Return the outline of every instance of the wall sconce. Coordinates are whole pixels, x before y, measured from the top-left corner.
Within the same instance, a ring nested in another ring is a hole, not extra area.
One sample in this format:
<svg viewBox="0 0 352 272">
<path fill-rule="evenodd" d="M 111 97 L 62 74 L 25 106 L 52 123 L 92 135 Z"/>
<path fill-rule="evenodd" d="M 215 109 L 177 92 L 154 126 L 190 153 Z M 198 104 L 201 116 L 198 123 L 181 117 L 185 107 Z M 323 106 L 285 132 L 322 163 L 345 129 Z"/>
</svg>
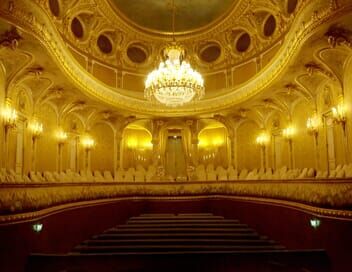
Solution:
<svg viewBox="0 0 352 272">
<path fill-rule="evenodd" d="M 90 153 L 91 149 L 95 146 L 95 142 L 93 138 L 89 135 L 88 134 L 84 136 L 83 136 L 81 140 L 81 143 L 83 147 L 85 150 L 85 169 L 87 172 L 90 168 Z"/>
<path fill-rule="evenodd" d="M 64 130 L 60 129 L 56 132 L 56 136 L 58 143 L 62 145 L 63 144 L 67 141 L 68 136 L 66 132 Z"/>
<path fill-rule="evenodd" d="M 40 137 L 42 135 L 43 131 L 43 124 L 38 121 L 37 119 L 33 119 L 29 124 L 28 127 L 32 134 L 32 138 L 34 139 Z"/>
<path fill-rule="evenodd" d="M 62 155 L 63 145 L 66 143 L 68 136 L 67 134 L 63 129 L 59 128 L 56 133 L 56 137 L 58 144 L 58 169 L 60 173 L 62 170 Z"/>
<path fill-rule="evenodd" d="M 36 169 L 36 156 L 37 144 L 37 140 L 41 135 L 43 132 L 43 124 L 39 122 L 35 117 L 28 125 L 28 127 L 32 135 L 32 143 L 33 141 L 32 150 L 32 170 L 35 171 Z"/>
<path fill-rule="evenodd" d="M 266 151 L 266 147 L 270 140 L 270 136 L 265 130 L 258 135 L 256 139 L 256 143 L 261 147 L 261 166 L 263 169 L 267 168 Z"/>
<path fill-rule="evenodd" d="M 331 109 L 333 118 L 335 122 L 344 124 L 346 121 L 346 111 L 345 106 L 342 100 L 339 104 Z"/>
<path fill-rule="evenodd" d="M 282 134 L 285 139 L 290 140 L 291 140 L 293 136 L 295 133 L 295 128 L 292 126 L 288 126 L 287 128 L 283 129 Z"/>
<path fill-rule="evenodd" d="M 266 132 L 262 132 L 262 133 L 258 135 L 256 139 L 256 143 L 260 146 L 265 146 L 269 143 L 270 139 L 270 135 Z"/>
<path fill-rule="evenodd" d="M 292 139 L 295 133 L 295 128 L 291 125 L 284 129 L 283 128 L 282 134 L 284 138 L 288 141 L 289 151 L 289 165 L 291 169 L 294 167 L 293 154 L 293 146 Z"/>
<path fill-rule="evenodd" d="M 85 149 L 89 151 L 90 150 L 95 146 L 95 141 L 91 136 L 87 135 L 85 136 L 83 136 L 82 140 L 81 138 L 81 143 L 84 148 Z"/>
<path fill-rule="evenodd" d="M 4 107 L 2 108 L 0 113 L 3 120 L 4 130 L 4 136 L 5 156 L 5 168 L 9 168 L 9 158 L 8 160 L 9 154 L 9 149 L 8 142 L 9 134 L 9 130 L 16 127 L 17 116 L 17 112 L 12 106 L 11 100 L 7 99 L 6 100 Z"/>
<path fill-rule="evenodd" d="M 309 134 L 317 135 L 318 133 L 319 127 L 321 124 L 321 120 L 319 116 L 318 116 L 315 112 L 313 116 L 308 118 L 306 123 L 306 127 Z"/>
<path fill-rule="evenodd" d="M 16 109 L 13 108 L 11 104 L 12 104 L 10 100 L 6 99 L 8 100 L 5 103 L 5 105 L 1 112 L 1 117 L 2 115 L 4 125 L 6 130 L 16 127 L 16 125 L 17 117 L 18 117 Z"/>
</svg>

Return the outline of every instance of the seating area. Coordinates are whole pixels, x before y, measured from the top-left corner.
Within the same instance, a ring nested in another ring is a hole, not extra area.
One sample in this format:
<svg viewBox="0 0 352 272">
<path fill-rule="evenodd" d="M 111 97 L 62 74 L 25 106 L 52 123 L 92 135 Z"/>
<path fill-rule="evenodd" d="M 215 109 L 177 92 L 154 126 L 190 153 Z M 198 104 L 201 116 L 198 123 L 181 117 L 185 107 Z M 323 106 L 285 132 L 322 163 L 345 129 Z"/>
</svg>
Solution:
<svg viewBox="0 0 352 272">
<path fill-rule="evenodd" d="M 193 172 L 190 172 L 188 177 L 179 177 L 175 178 L 170 176 L 164 177 L 164 181 L 219 181 L 252 180 L 271 180 L 314 179 L 327 179 L 352 178 L 352 164 L 339 165 L 334 169 L 329 171 L 317 171 L 313 168 L 295 169 L 289 169 L 285 166 L 275 170 L 271 168 L 263 169 L 254 169 L 250 170 L 246 169 L 239 170 L 235 169 L 231 166 L 226 169 L 220 166 L 215 168 L 212 164 L 205 166 L 201 164 L 197 166 Z M 61 172 L 52 172 L 48 171 L 40 172 L 31 171 L 27 174 L 21 175 L 12 170 L 7 170 L 3 168 L 0 171 L 0 183 L 41 183 L 46 182 L 50 183 L 61 182 L 147 182 L 160 181 L 160 177 L 157 177 L 157 170 L 155 166 L 150 166 L 146 169 L 139 165 L 135 168 L 130 168 L 126 170 L 119 168 L 114 176 L 110 171 L 83 171 L 75 172 L 69 169 Z"/>
<path fill-rule="evenodd" d="M 317 249 L 313 250 L 290 250 L 265 236 L 260 235 L 253 229 L 235 219 L 226 219 L 222 216 L 217 216 L 210 213 L 187 213 L 185 214 L 143 214 L 132 217 L 124 224 L 118 225 L 90 238 L 74 248 L 71 252 L 65 255 L 32 254 L 29 258 L 29 264 L 26 271 L 150 271 L 178 271 L 185 268 L 189 271 L 237 271 L 241 272 L 260 271 L 304 271 L 329 271 L 328 259 L 324 250 Z"/>
</svg>

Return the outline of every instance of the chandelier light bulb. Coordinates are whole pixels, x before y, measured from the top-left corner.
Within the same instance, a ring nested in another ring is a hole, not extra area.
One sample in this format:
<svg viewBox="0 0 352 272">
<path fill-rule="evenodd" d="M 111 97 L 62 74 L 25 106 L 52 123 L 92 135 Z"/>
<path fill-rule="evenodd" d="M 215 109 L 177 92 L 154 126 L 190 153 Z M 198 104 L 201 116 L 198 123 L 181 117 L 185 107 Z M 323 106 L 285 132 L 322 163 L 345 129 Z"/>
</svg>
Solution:
<svg viewBox="0 0 352 272">
<path fill-rule="evenodd" d="M 151 72 L 147 77 L 145 84 L 145 88 L 144 92 L 145 98 L 151 101 L 157 101 L 160 103 L 170 107 L 174 107 L 181 106 L 195 99 L 201 99 L 204 95 L 204 81 L 200 73 L 192 69 L 189 63 L 183 60 L 183 51 L 181 47 L 175 45 L 166 48 L 164 53 L 167 58 L 165 62 L 161 62 L 158 69 Z"/>
</svg>

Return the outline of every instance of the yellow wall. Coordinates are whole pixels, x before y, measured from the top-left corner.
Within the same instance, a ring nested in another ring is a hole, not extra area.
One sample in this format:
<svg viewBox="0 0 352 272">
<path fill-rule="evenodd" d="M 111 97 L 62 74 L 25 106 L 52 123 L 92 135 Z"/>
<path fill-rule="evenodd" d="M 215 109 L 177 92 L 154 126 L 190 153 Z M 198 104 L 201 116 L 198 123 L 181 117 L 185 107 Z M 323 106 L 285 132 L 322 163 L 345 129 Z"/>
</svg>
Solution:
<svg viewBox="0 0 352 272">
<path fill-rule="evenodd" d="M 112 172 L 114 171 L 114 160 L 113 162 L 114 154 L 114 133 L 112 129 L 109 125 L 103 123 L 99 123 L 92 127 L 90 133 L 95 141 L 96 145 L 91 152 L 91 169 L 96 170 L 105 171 L 103 170 L 108 170 Z"/>
<path fill-rule="evenodd" d="M 216 166 L 220 166 L 227 167 L 228 162 L 227 141 L 227 131 L 225 127 L 218 127 L 216 128 L 206 128 L 201 131 L 198 136 L 199 143 L 198 146 L 198 154 L 199 162 L 206 165 L 209 164 L 213 164 L 216 168 Z"/>
<path fill-rule="evenodd" d="M 255 140 L 260 131 L 256 123 L 250 121 L 246 121 L 238 127 L 236 131 L 237 143 L 237 147 L 238 169 L 245 169 L 243 168 L 250 169 L 259 168 L 261 167 L 260 163 L 261 163 L 260 147 L 256 145 Z"/>
<path fill-rule="evenodd" d="M 127 169 L 131 167 L 135 167 L 139 164 L 146 168 L 151 163 L 152 159 L 152 146 L 151 144 L 152 138 L 150 134 L 147 130 L 143 129 L 127 128 L 123 132 L 122 148 L 123 164 L 123 168 Z"/>
<path fill-rule="evenodd" d="M 36 167 L 38 171 L 46 171 L 44 170 L 52 171 L 56 171 L 57 167 L 56 161 L 57 159 L 57 143 L 55 137 L 54 132 L 57 128 L 57 116 L 55 112 L 52 107 L 46 104 L 42 106 L 39 110 L 37 115 L 39 120 L 43 123 L 43 135 L 38 139 L 37 144 L 37 155 L 36 153 L 37 161 L 37 167 Z"/>
<path fill-rule="evenodd" d="M 309 110 L 313 107 L 305 101 L 303 101 L 295 107 L 293 114 L 292 121 L 292 125 L 297 129 L 293 138 L 293 152 L 295 167 L 298 168 L 312 167 L 313 169 L 315 166 L 315 160 L 314 137 L 308 134 L 306 127 L 307 118 L 312 116 L 314 112 Z"/>
</svg>

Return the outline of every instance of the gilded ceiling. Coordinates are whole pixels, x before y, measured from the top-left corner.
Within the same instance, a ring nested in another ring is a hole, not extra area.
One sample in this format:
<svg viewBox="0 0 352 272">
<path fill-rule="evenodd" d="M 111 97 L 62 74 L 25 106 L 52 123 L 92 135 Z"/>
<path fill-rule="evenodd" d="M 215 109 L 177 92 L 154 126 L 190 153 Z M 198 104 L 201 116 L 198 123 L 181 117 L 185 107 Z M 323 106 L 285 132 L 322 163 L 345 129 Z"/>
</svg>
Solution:
<svg viewBox="0 0 352 272">
<path fill-rule="evenodd" d="M 111 4 L 126 17 L 134 23 L 143 28 L 149 28 L 156 31 L 171 32 L 172 30 L 172 0 L 135 0 L 131 1 L 121 0 L 110 0 Z M 174 5 L 176 10 L 175 17 L 175 31 L 180 32 L 193 30 L 204 26 L 212 22 L 228 12 L 230 8 L 236 4 L 237 0 L 174 0 Z"/>
<path fill-rule="evenodd" d="M 219 8 L 216 23 L 202 30 L 179 35 L 178 40 L 186 49 L 188 61 L 205 77 L 206 95 L 202 100 L 180 108 L 169 108 L 146 101 L 143 96 L 144 81 L 147 74 L 156 67 L 161 59 L 161 51 L 170 41 L 169 36 L 164 33 L 145 31 L 130 24 L 112 9 L 109 1 L 85 0 L 52 0 L 14 1 L 0 1 L 0 32 L 1 38 L 0 58 L 14 86 L 20 85 L 33 90 L 34 99 L 40 103 L 50 102 L 60 109 L 72 108 L 81 112 L 88 111 L 104 112 L 103 116 L 111 118 L 122 115 L 170 117 L 193 116 L 209 117 L 219 113 L 240 118 L 244 116 L 262 116 L 276 110 L 287 111 L 301 99 L 313 100 L 317 95 L 316 87 L 330 80 L 333 85 L 340 86 L 341 68 L 349 55 L 348 42 L 342 43 L 352 39 L 352 6 L 350 0 L 332 1 L 309 0 L 262 1 L 258 0 L 233 2 L 224 0 L 221 13 Z M 21 38 L 7 34 L 12 25 L 16 25 Z M 213 1 L 203 1 L 206 10 Z M 191 5 L 192 1 L 182 1 L 183 5 Z M 116 6 L 123 2 L 116 0 Z"/>
</svg>

